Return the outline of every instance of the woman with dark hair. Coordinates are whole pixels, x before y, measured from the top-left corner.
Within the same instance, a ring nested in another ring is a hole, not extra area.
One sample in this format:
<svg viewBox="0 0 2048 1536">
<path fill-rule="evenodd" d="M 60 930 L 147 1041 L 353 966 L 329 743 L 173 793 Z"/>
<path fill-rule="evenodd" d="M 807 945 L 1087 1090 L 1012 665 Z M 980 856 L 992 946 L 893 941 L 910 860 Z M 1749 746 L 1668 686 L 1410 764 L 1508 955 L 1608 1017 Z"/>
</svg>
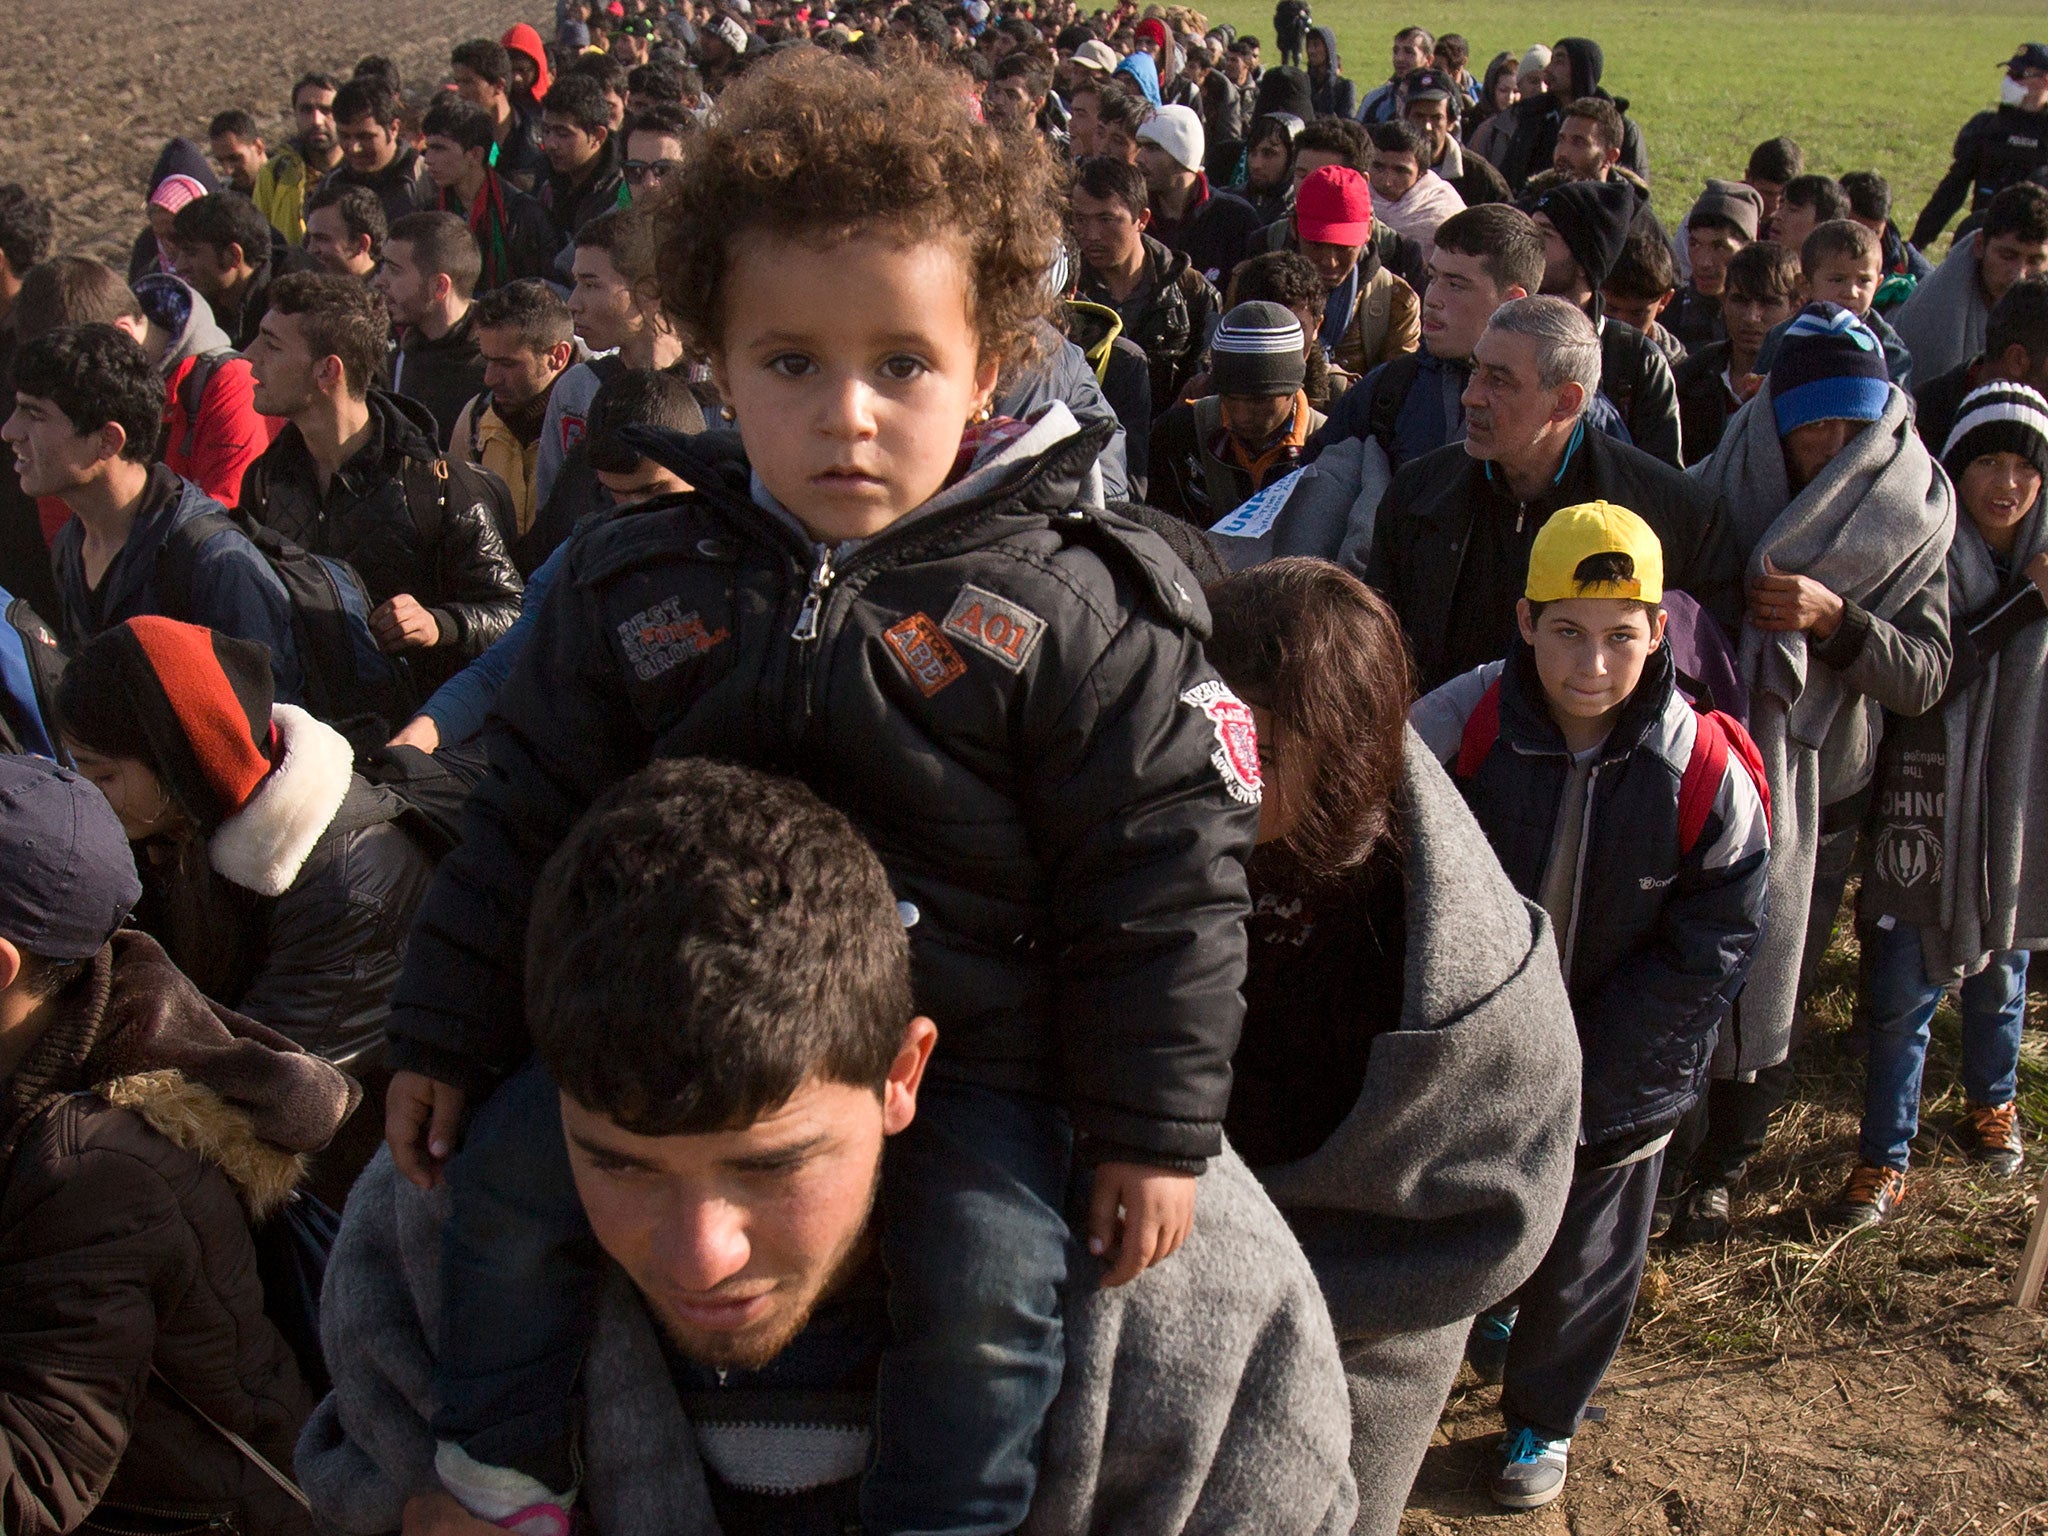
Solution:
<svg viewBox="0 0 2048 1536">
<path fill-rule="evenodd" d="M 406 804 L 356 775 L 351 745 L 339 732 L 294 706 L 273 703 L 269 656 L 262 646 L 162 617 L 130 619 L 87 642 L 67 668 L 57 696 L 64 741 L 82 773 L 102 790 L 133 844 L 144 891 L 134 919 L 211 1000 L 261 1023 L 365 1081 L 365 1105 L 341 1131 L 318 1167 L 312 1191 L 336 1207 L 381 1136 L 383 1022 L 416 908 L 432 875 L 432 861 L 413 836 Z"/>
<path fill-rule="evenodd" d="M 1397 621 L 1379 596 L 1337 565 L 1296 557 L 1255 566 L 1211 588 L 1211 661 L 1255 714 L 1266 790 L 1253 861 L 1246 1017 L 1225 1131 L 1297 1232 L 1322 1284 L 1344 1351 L 1352 1395 L 1360 1533 L 1392 1533 L 1458 1368 L 1471 1318 L 1518 1288 L 1545 1254 L 1571 1177 L 1581 1076 L 1576 1035 L 1553 947 L 1511 885 L 1453 784 L 1405 722 L 1413 681 Z"/>
<path fill-rule="evenodd" d="M 1463 137 L 1467 150 L 1493 163 L 1505 152 L 1514 130 L 1515 120 L 1510 110 L 1520 99 L 1519 62 L 1515 55 L 1503 53 L 1495 57 L 1487 69 L 1478 101 L 1465 116 Z"/>
<path fill-rule="evenodd" d="M 1250 132 L 1245 159 L 1245 185 L 1238 191 L 1258 212 L 1263 226 L 1288 218 L 1294 207 L 1296 142 L 1304 124 L 1301 118 L 1285 112 L 1268 114 L 1257 119 Z"/>
</svg>

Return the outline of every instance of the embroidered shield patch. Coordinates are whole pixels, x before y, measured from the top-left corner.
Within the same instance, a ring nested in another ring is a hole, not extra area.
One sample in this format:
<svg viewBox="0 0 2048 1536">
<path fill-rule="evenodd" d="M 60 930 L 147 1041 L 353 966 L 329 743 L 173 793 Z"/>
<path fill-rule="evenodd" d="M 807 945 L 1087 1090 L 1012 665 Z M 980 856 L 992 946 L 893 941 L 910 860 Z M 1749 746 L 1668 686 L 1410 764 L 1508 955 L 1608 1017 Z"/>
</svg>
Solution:
<svg viewBox="0 0 2048 1536">
<path fill-rule="evenodd" d="M 926 697 L 933 696 L 965 673 L 966 664 L 931 619 L 922 612 L 916 612 L 884 631 L 883 638 L 904 668 Z"/>
<path fill-rule="evenodd" d="M 1046 628 L 1046 621 L 1022 606 L 970 583 L 963 586 L 941 626 L 949 634 L 983 652 L 1011 671 L 1020 673 Z"/>
<path fill-rule="evenodd" d="M 1255 726 L 1251 711 L 1221 680 L 1211 680 L 1195 686 L 1181 695 L 1181 702 L 1201 711 L 1211 721 L 1217 744 L 1210 757 L 1232 798 L 1244 804 L 1260 804 L 1262 797 L 1262 782 Z"/>
<path fill-rule="evenodd" d="M 728 629 L 709 630 L 696 612 L 680 613 L 680 598 L 672 597 L 620 623 L 616 629 L 626 656 L 639 680 L 647 681 L 707 651 L 728 638 Z"/>
</svg>

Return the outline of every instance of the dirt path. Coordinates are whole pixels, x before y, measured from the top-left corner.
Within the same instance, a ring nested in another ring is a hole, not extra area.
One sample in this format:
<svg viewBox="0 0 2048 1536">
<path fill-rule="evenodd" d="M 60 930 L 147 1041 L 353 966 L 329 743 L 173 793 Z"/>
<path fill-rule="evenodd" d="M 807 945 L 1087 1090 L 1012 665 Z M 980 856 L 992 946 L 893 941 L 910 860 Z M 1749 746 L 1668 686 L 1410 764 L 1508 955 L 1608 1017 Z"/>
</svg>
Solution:
<svg viewBox="0 0 2048 1536">
<path fill-rule="evenodd" d="M 450 46 L 472 35 L 499 36 L 512 22 L 553 17 L 547 0 L 317 0 L 260 4 L 252 0 L 7 0 L 8 47 L 0 56 L 0 181 L 19 181 L 56 204 L 57 249 L 122 252 L 139 226 L 146 176 L 165 139 L 183 134 L 201 141 L 211 114 L 232 106 L 247 107 L 282 140 L 291 81 L 308 68 L 343 74 L 364 54 L 381 53 L 397 62 L 409 92 L 440 77 Z"/>
</svg>

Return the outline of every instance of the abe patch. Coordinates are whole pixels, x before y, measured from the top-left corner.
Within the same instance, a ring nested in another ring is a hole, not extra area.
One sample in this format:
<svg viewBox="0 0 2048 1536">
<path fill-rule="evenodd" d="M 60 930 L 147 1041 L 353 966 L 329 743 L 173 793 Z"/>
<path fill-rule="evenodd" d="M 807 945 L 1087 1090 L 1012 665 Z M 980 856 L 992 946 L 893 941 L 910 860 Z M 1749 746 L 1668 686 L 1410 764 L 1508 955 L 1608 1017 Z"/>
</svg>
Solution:
<svg viewBox="0 0 2048 1536">
<path fill-rule="evenodd" d="M 980 650 L 1014 673 L 1020 673 L 1046 629 L 1045 620 L 1016 603 L 970 583 L 963 586 L 941 626 L 945 632 Z"/>
<path fill-rule="evenodd" d="M 1210 757 L 1231 796 L 1241 803 L 1256 805 L 1262 801 L 1262 779 L 1255 726 L 1251 710 L 1219 679 L 1197 684 L 1180 696 L 1182 703 L 1199 710 L 1211 721 L 1217 744 Z"/>
<path fill-rule="evenodd" d="M 966 664 L 930 617 L 922 612 L 916 612 L 884 631 L 883 638 L 904 668 L 926 697 L 933 696 L 966 673 Z"/>
<path fill-rule="evenodd" d="M 680 613 L 680 599 L 671 597 L 616 626 L 623 649 L 638 678 L 644 682 L 706 652 L 728 638 L 728 629 L 709 630 L 696 612 Z"/>
</svg>

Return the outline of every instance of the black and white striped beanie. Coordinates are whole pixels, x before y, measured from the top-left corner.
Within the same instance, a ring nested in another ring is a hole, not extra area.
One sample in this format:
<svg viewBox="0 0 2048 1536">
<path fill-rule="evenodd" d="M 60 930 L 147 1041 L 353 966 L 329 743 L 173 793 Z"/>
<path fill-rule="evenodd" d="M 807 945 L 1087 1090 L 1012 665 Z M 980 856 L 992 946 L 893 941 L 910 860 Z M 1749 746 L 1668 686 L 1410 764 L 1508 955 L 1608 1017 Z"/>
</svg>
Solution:
<svg viewBox="0 0 2048 1536">
<path fill-rule="evenodd" d="M 1225 315 L 1212 341 L 1211 385 L 1218 395 L 1259 396 L 1291 395 L 1301 390 L 1306 372 L 1305 337 L 1297 316 L 1283 305 L 1268 301 L 1248 301 L 1236 306 Z"/>
<path fill-rule="evenodd" d="M 2044 477 L 2048 477 L 2048 399 L 2032 388 L 2018 383 L 2000 382 L 1976 389 L 1963 398 L 1941 456 L 1944 469 L 1957 481 L 1974 459 L 1990 453 L 2011 452 L 2029 461 Z"/>
</svg>

